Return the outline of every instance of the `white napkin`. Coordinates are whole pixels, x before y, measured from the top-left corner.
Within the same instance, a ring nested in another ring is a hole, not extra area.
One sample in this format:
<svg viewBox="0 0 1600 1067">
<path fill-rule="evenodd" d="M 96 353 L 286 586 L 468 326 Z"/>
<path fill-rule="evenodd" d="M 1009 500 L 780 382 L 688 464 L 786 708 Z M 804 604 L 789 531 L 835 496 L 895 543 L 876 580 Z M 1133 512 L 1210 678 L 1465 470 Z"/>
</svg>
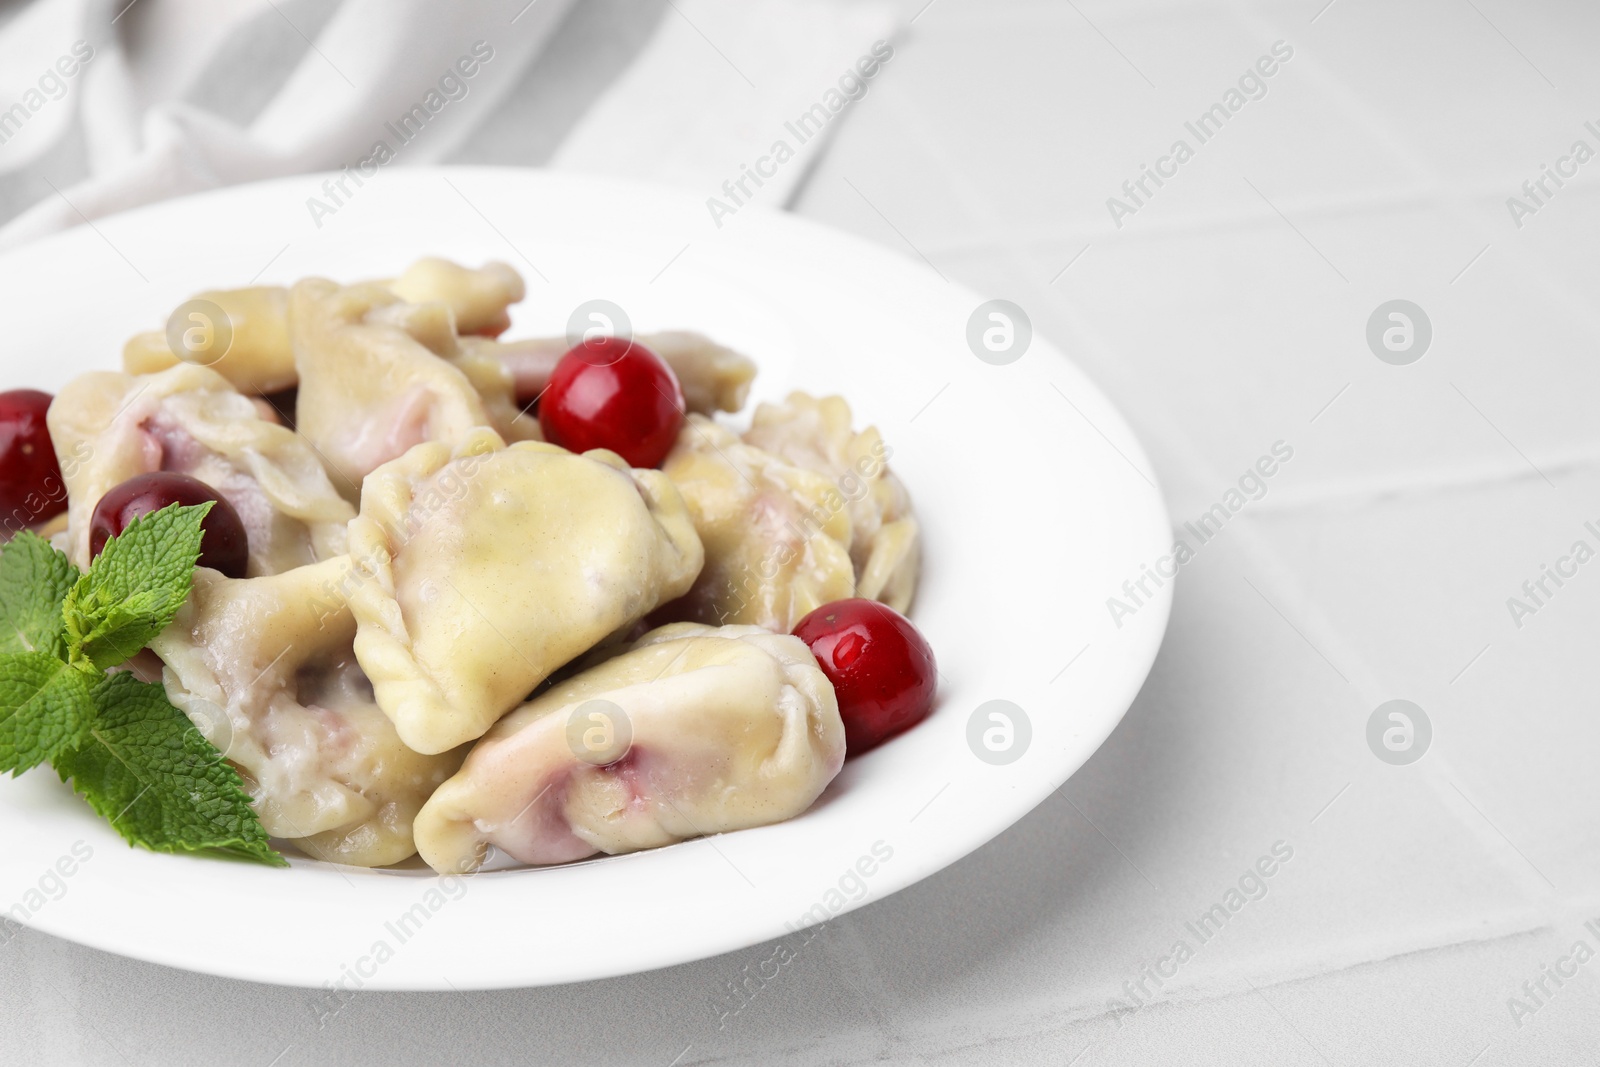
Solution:
<svg viewBox="0 0 1600 1067">
<path fill-rule="evenodd" d="M 713 195 L 785 135 L 784 124 L 830 96 L 854 64 L 894 30 L 885 7 L 831 0 L 670 0 L 664 6 L 564 0 L 342 0 L 36 0 L 0 26 L 0 217 L 34 201 L 0 230 L 0 248 L 156 200 L 245 181 L 356 164 L 383 143 L 398 165 L 485 158 L 675 182 Z M 561 75 L 637 25 L 643 13 L 657 18 L 645 42 L 608 82 Z M 760 201 L 785 203 L 826 136 L 826 130 L 803 144 L 788 136 L 794 153 L 760 189 Z"/>
<path fill-rule="evenodd" d="M 752 201 L 784 206 L 849 105 L 835 113 L 830 106 L 866 94 L 880 71 L 864 79 L 855 64 L 872 58 L 871 47 L 879 41 L 890 46 L 897 22 L 884 5 L 801 2 L 794 0 L 675 0 L 653 44 L 594 106 L 585 122 L 573 131 L 551 163 L 560 168 L 631 176 L 676 184 L 730 202 L 722 183 L 737 181 L 781 140 L 796 154 L 792 159 L 764 164 L 762 170 L 775 172 L 758 186 L 750 178 L 743 186 Z M 799 135 L 789 129 L 804 115 L 809 116 Z M 829 117 L 825 123 L 809 110 L 820 105 Z"/>
</svg>

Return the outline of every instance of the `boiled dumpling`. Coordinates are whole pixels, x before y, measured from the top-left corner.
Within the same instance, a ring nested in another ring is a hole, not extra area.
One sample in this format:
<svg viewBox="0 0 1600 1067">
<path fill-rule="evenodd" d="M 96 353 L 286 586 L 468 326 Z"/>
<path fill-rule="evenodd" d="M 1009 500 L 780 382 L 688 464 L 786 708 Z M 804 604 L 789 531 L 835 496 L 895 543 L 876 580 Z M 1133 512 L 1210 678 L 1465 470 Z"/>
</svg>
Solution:
<svg viewBox="0 0 1600 1067">
<path fill-rule="evenodd" d="M 640 340 L 660 356 L 673 370 L 683 391 L 688 411 L 709 415 L 715 412 L 737 412 L 743 407 L 757 369 L 753 360 L 733 350 L 717 344 L 703 335 L 688 331 L 668 331 L 646 335 Z"/>
<path fill-rule="evenodd" d="M 228 379 L 239 390 L 252 396 L 273 393 L 292 387 L 298 379 L 287 327 L 288 290 L 280 287 L 251 287 L 241 289 L 203 292 L 196 298 L 216 304 L 226 315 L 232 339 L 225 352 L 212 363 L 203 354 L 199 360 Z M 131 373 L 151 373 L 169 368 L 180 362 L 170 346 L 164 330 L 137 334 L 124 345 L 124 368 Z M 217 323 L 195 322 L 195 327 L 216 329 Z"/>
<path fill-rule="evenodd" d="M 343 592 L 360 579 L 345 556 L 271 577 L 230 579 L 204 569 L 197 571 L 192 594 L 177 618 L 150 646 L 163 662 L 162 680 L 169 697 L 240 771 L 264 828 L 273 837 L 290 839 L 315 858 L 362 866 L 390 865 L 413 855 L 412 820 L 425 799 L 458 768 L 466 750 L 436 755 L 420 755 L 402 743 L 392 724 L 373 701 L 371 688 L 353 655 L 354 622 Z"/>
<path fill-rule="evenodd" d="M 519 403 L 515 379 L 511 369 L 498 355 L 499 343 L 488 338 L 472 336 L 460 336 L 451 362 L 462 372 L 477 391 L 483 404 L 491 426 L 507 441 L 544 439 L 532 402 Z"/>
<path fill-rule="evenodd" d="M 901 613 L 907 611 L 916 587 L 920 562 L 919 528 L 905 487 L 886 465 L 891 452 L 875 428 L 854 432 L 849 404 L 839 396 L 815 398 L 801 392 L 792 392 L 783 404 L 759 404 L 743 440 L 796 465 L 823 474 L 837 487 L 833 499 L 842 498 L 851 518 L 850 554 L 856 571 L 856 596 L 882 601 Z"/>
<path fill-rule="evenodd" d="M 403 300 L 414 304 L 440 302 L 451 308 L 458 333 L 496 335 L 510 325 L 509 306 L 522 300 L 525 295 L 525 283 L 516 270 L 504 263 L 492 262 L 479 269 L 466 268 L 443 258 L 426 257 L 415 262 L 389 284 L 390 289 Z"/>
<path fill-rule="evenodd" d="M 181 363 L 157 374 L 135 376 L 111 372 L 93 372 L 80 376 L 63 389 L 50 406 L 47 422 L 60 459 L 69 497 L 67 553 L 81 569 L 89 564 L 90 518 L 104 493 L 134 475 L 169 470 L 193 476 L 216 490 L 237 512 L 249 538 L 249 575 L 273 574 L 343 553 L 347 523 L 355 511 L 335 490 L 311 446 L 294 432 L 260 417 L 255 406 L 215 370 Z"/>
<path fill-rule="evenodd" d="M 702 565 L 702 547 L 680 496 L 666 476 L 653 470 L 632 470 L 612 452 L 596 451 L 579 456 L 540 441 L 506 445 L 489 429 L 463 434 L 453 449 L 441 443 L 422 444 L 367 476 L 359 515 L 350 525 L 351 554 L 373 578 L 354 588 L 351 599 L 358 625 L 356 656 L 374 683 L 377 700 L 408 745 L 422 752 L 440 752 L 478 737 L 556 669 L 686 590 Z"/>
<path fill-rule="evenodd" d="M 219 372 L 243 392 L 257 396 L 274 393 L 296 386 L 298 378 L 288 324 L 288 289 L 275 286 L 255 286 L 238 289 L 205 291 L 194 298 L 214 303 L 226 313 L 232 343 L 216 362 L 199 361 Z M 411 304 L 441 303 L 451 311 L 455 330 L 463 334 L 494 334 L 509 326 L 508 307 L 525 296 L 524 281 L 512 267 L 494 261 L 479 269 L 467 268 L 443 259 L 429 256 L 412 264 L 397 278 L 384 284 L 400 299 Z M 175 365 L 180 361 L 171 348 L 165 331 L 150 331 L 131 338 L 124 347 L 124 368 L 130 373 L 152 373 Z"/>
<path fill-rule="evenodd" d="M 435 301 L 421 304 L 395 303 L 373 311 L 369 316 L 371 323 L 393 325 L 403 330 L 435 355 L 449 363 L 463 374 L 482 402 L 489 426 L 507 440 L 542 440 L 537 417 L 516 405 L 514 379 L 503 362 L 483 353 L 483 347 L 497 344 L 488 338 L 458 335 L 453 313 L 445 303 Z"/>
<path fill-rule="evenodd" d="M 368 317 L 370 322 L 398 327 L 438 357 L 448 362 L 463 374 L 483 405 L 490 426 L 507 440 L 542 440 L 537 417 L 524 410 L 516 403 L 515 382 L 509 368 L 500 360 L 484 352 L 484 346 L 493 346 L 497 343 L 485 337 L 459 334 L 455 311 L 444 299 L 418 303 L 398 302 L 375 309 Z M 456 272 L 472 275 L 480 274 L 447 264 Z"/>
<path fill-rule="evenodd" d="M 481 337 L 461 339 L 461 347 L 464 353 L 500 364 L 511 378 L 515 395 L 532 399 L 542 394 L 557 363 L 570 347 L 564 338 L 543 338 L 506 341 Z"/>
<path fill-rule="evenodd" d="M 504 718 L 475 746 L 459 773 L 439 788 L 416 818 L 415 831 L 421 857 L 440 873 L 468 873 L 482 865 L 490 845 L 526 864 L 560 864 L 598 853 L 624 853 L 695 837 L 784 821 L 808 809 L 843 765 L 845 739 L 833 689 L 802 641 L 755 627 L 710 627 L 680 623 L 651 632 L 627 652 L 552 687 Z"/>
<path fill-rule="evenodd" d="M 408 305 L 380 282 L 343 287 L 319 278 L 298 282 L 289 295 L 289 324 L 299 378 L 296 428 L 309 439 L 346 486 L 357 486 L 368 473 L 423 441 L 452 440 L 468 429 L 491 425 L 483 401 L 465 373 L 440 352 L 451 353 L 455 338 L 451 314 L 444 305 Z"/>
<path fill-rule="evenodd" d="M 751 624 L 786 633 L 807 613 L 825 603 L 854 595 L 855 577 L 849 549 L 852 537 L 850 514 L 832 481 L 820 473 L 788 463 L 773 454 L 741 441 L 735 434 L 704 417 L 691 414 L 662 468 L 682 493 L 705 548 L 705 567 L 686 597 L 666 608 L 671 617 L 712 624 Z"/>
</svg>

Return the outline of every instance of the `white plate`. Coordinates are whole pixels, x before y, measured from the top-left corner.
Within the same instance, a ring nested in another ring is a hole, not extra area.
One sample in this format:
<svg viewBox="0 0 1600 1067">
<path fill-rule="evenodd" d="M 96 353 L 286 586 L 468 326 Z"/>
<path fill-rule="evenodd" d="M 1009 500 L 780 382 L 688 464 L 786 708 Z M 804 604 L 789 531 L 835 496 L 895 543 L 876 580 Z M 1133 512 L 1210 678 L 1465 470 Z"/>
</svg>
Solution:
<svg viewBox="0 0 1600 1067">
<path fill-rule="evenodd" d="M 892 464 L 911 489 L 926 534 L 926 569 L 912 616 L 934 646 L 943 675 L 937 712 L 918 728 L 848 765 L 812 810 L 791 822 L 563 868 L 493 872 L 445 883 L 424 869 L 367 872 L 295 858 L 291 871 L 129 849 L 45 768 L 0 785 L 0 908 L 37 929 L 112 952 L 218 975 L 301 986 L 423 990 L 513 987 L 594 979 L 681 963 L 758 943 L 895 892 L 968 854 L 1018 820 L 1086 761 L 1120 719 L 1148 672 L 1167 621 L 1171 583 L 1117 628 L 1105 602 L 1170 547 L 1170 526 L 1141 449 L 1121 417 L 1072 364 L 1040 337 L 1011 365 L 980 362 L 966 344 L 967 321 L 984 297 L 943 281 L 922 264 L 794 217 L 747 208 L 716 226 L 698 196 L 588 177 L 515 170 L 409 168 L 381 172 L 329 215 L 313 220 L 307 198 L 325 195 L 320 175 L 235 188 L 112 217 L 0 258 L 0 292 L 7 294 L 0 384 L 55 389 L 81 370 L 119 367 L 121 343 L 200 289 L 288 281 L 315 273 L 346 280 L 391 274 L 420 254 L 512 262 L 530 282 L 510 336 L 560 333 L 576 305 L 600 297 L 625 307 L 637 329 L 694 327 L 758 359 L 757 398 L 778 398 L 791 388 L 842 393 L 893 447 Z M 1015 762 L 992 766 L 969 748 L 969 720 L 980 705 L 1000 698 L 1025 709 L 1032 738 Z"/>
</svg>

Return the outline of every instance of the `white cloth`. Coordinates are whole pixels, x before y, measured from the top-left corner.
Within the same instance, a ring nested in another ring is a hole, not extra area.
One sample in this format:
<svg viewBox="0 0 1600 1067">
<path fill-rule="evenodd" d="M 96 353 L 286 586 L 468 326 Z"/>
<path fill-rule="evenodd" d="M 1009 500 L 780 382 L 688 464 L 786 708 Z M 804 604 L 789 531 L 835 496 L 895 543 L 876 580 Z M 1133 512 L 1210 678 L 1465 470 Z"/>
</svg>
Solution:
<svg viewBox="0 0 1600 1067">
<path fill-rule="evenodd" d="M 357 164 L 384 141 L 400 166 L 493 154 L 497 160 L 674 181 L 713 193 L 770 145 L 786 121 L 815 103 L 875 40 L 890 36 L 894 21 L 882 6 L 811 0 L 686 0 L 650 5 L 538 0 L 347 0 L 334 4 L 303 0 L 123 0 L 37 0 L 0 27 L 0 134 L 7 109 L 21 106 L 0 149 L 0 217 L 16 214 L 0 231 L 2 249 L 69 226 L 165 198 L 241 182 Z M 610 84 L 597 86 L 571 69 L 594 53 L 591 40 L 635 36 L 640 20 L 653 21 L 653 31 Z M 761 200 L 781 204 L 803 177 L 817 137 L 763 189 Z M 397 123 L 419 106 L 418 135 L 402 144 Z M 76 49 L 90 56 L 67 78 L 54 66 Z M 481 130 L 501 142 L 498 149 L 474 140 Z M 568 76 L 540 76 L 544 66 Z"/>
</svg>

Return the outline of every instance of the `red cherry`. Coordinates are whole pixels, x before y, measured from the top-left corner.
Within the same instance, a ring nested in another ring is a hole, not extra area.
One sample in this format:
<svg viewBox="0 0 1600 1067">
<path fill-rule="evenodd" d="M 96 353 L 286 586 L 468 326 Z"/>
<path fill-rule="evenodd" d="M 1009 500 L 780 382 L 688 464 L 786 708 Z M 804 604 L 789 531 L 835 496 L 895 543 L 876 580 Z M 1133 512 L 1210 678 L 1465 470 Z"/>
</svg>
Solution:
<svg viewBox="0 0 1600 1067">
<path fill-rule="evenodd" d="M 207 484 L 189 476 L 172 472 L 153 472 L 130 478 L 108 491 L 96 505 L 90 523 L 90 556 L 97 556 L 111 537 L 120 535 L 135 519 L 173 504 L 192 506 L 211 501 L 216 502 L 204 519 L 199 565 L 212 568 L 231 578 L 245 578 L 248 564 L 248 537 L 235 509 Z"/>
<path fill-rule="evenodd" d="M 685 401 L 676 376 L 660 357 L 640 343 L 620 338 L 600 337 L 576 345 L 559 360 L 539 404 L 539 421 L 547 440 L 577 453 L 600 447 L 616 452 L 633 467 L 654 467 L 660 464 L 675 442 L 684 417 Z"/>
<path fill-rule="evenodd" d="M 47 393 L 30 388 L 0 392 L 0 513 L 0 522 L 8 531 L 43 522 L 66 510 L 67 495 L 57 458 L 46 423 L 46 414 L 53 397 Z"/>
<path fill-rule="evenodd" d="M 872 600 L 857 598 L 837 601 L 819 607 L 800 620 L 793 633 L 808 645 L 835 689 L 846 735 L 848 756 L 859 755 L 923 720 L 931 711 L 937 683 L 937 669 L 931 647 L 911 622 L 884 604 Z"/>
</svg>

